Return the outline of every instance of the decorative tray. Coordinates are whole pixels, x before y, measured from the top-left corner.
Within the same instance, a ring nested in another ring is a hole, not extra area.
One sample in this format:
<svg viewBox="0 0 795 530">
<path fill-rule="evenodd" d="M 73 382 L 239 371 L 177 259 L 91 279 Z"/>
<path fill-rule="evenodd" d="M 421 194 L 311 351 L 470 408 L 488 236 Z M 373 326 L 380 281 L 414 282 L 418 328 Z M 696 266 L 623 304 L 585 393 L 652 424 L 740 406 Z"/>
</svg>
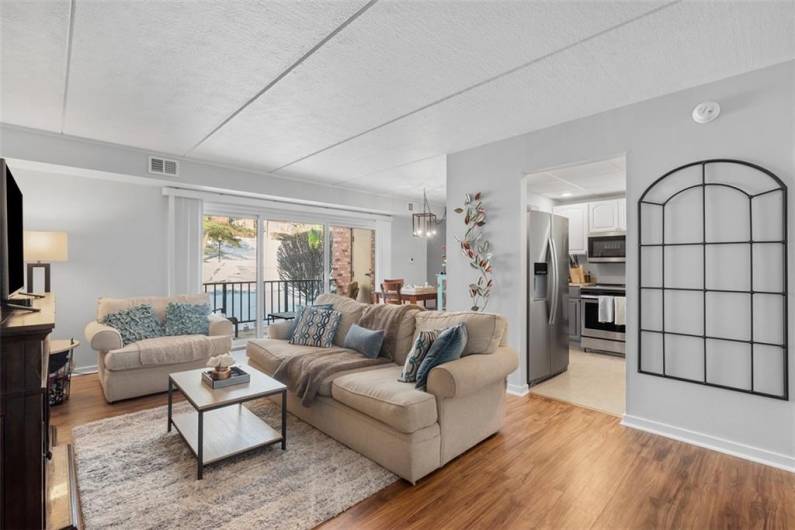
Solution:
<svg viewBox="0 0 795 530">
<path fill-rule="evenodd" d="M 240 384 L 245 384 L 250 382 L 250 375 L 237 366 L 233 366 L 230 368 L 231 374 L 227 379 L 217 379 L 214 370 L 207 370 L 202 373 L 202 382 L 209 387 L 213 389 L 217 389 Z"/>
</svg>

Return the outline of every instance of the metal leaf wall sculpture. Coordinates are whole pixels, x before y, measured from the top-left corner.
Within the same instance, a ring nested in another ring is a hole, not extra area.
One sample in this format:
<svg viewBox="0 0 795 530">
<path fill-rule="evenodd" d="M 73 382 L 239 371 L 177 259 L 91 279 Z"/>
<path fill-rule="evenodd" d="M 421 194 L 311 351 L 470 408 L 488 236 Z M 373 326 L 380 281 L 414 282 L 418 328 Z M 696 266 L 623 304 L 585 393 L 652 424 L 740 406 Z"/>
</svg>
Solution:
<svg viewBox="0 0 795 530">
<path fill-rule="evenodd" d="M 469 295 L 472 299 L 472 311 L 483 311 L 488 303 L 493 285 L 491 259 L 492 261 L 491 243 L 483 237 L 483 227 L 486 222 L 486 213 L 481 201 L 481 192 L 473 194 L 466 194 L 464 208 L 457 208 L 453 211 L 459 214 L 464 214 L 464 221 L 466 229 L 463 239 L 458 239 L 462 253 L 468 260 L 470 266 L 478 272 L 478 277 L 475 282 L 469 284 Z"/>
</svg>

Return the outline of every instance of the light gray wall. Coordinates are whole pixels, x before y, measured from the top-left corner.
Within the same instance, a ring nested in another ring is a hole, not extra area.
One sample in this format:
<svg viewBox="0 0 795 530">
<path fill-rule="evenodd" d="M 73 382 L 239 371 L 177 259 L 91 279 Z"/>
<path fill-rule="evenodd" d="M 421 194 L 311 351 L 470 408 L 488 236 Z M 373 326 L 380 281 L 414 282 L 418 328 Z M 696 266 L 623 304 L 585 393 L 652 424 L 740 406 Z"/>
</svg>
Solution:
<svg viewBox="0 0 795 530">
<path fill-rule="evenodd" d="M 25 229 L 67 231 L 69 238 L 69 262 L 52 264 L 52 289 L 56 296 L 57 326 L 54 336 L 58 338 L 75 338 L 83 342 L 77 351 L 75 365 L 78 369 L 95 367 L 96 355 L 85 342 L 83 332 L 85 325 L 95 318 L 96 300 L 100 297 L 125 297 L 167 294 L 167 201 L 157 183 L 138 178 L 131 178 L 130 182 L 78 176 L 74 174 L 44 172 L 23 167 L 12 169 L 25 198 Z M 410 216 L 396 216 L 390 235 L 392 251 L 389 257 L 393 276 L 406 278 L 408 283 L 426 282 L 426 253 L 425 240 L 412 237 Z"/>
<path fill-rule="evenodd" d="M 208 191 L 235 192 L 239 194 L 251 194 L 276 200 L 287 198 L 293 201 L 303 201 L 312 204 L 348 209 L 352 208 L 396 214 L 404 214 L 408 199 L 393 195 L 380 195 L 337 185 L 326 185 L 281 177 L 273 174 L 190 159 L 181 159 L 172 155 L 159 155 L 168 158 L 176 158 L 179 162 L 179 176 L 175 177 L 150 175 L 147 171 L 149 155 L 160 154 L 145 150 L 18 127 L 0 123 L 0 144 L 5 158 L 64 167 L 64 173 L 67 168 L 77 168 L 77 176 L 92 173 L 119 176 L 133 182 L 157 178 L 162 185 L 191 188 Z"/>
<path fill-rule="evenodd" d="M 77 176 L 41 173 L 27 170 L 15 170 L 14 174 L 24 194 L 24 227 L 30 230 L 67 231 L 69 240 L 69 262 L 51 264 L 52 289 L 56 297 L 57 326 L 54 332 L 54 338 L 76 338 L 82 342 L 75 359 L 77 367 L 96 366 L 96 355 L 85 342 L 82 329 L 96 316 L 96 300 L 100 297 L 122 297 L 167 294 L 166 259 L 167 215 L 167 201 L 158 187 L 82 178 Z"/>
<path fill-rule="evenodd" d="M 686 163 L 702 159 L 727 157 L 753 161 L 775 172 L 792 189 L 795 172 L 793 118 L 795 86 L 795 61 L 783 64 L 472 149 L 448 156 L 448 209 L 457 206 L 465 192 L 483 191 L 488 215 L 486 231 L 494 246 L 495 289 L 489 309 L 504 314 L 509 320 L 509 344 L 523 352 L 525 294 L 524 233 L 523 212 L 526 207 L 526 185 L 522 176 L 538 169 L 609 158 L 626 152 L 628 181 L 628 265 L 627 270 L 628 330 L 637 330 L 637 269 L 633 264 L 637 258 L 637 199 L 650 183 L 665 172 Z M 633 331 L 627 335 L 627 414 L 663 425 L 706 435 L 711 443 L 722 440 L 758 449 L 770 458 L 795 463 L 795 403 L 637 374 L 637 334 Z M 463 259 L 452 253 L 448 260 L 449 309 L 467 308 L 466 286 L 471 276 Z M 706 125 L 697 125 L 689 119 L 692 107 L 704 100 L 718 100 L 723 109 L 719 120 Z M 524 353 L 520 354 L 521 368 L 509 378 L 513 389 L 527 383 Z M 455 230 L 448 226 L 447 243 L 452 246 Z M 795 362 L 790 362 L 790 382 L 795 381 Z M 790 266 L 789 285 L 795 285 L 795 277 Z M 789 334 L 795 333 L 795 325 L 791 318 Z M 790 234 L 795 232 L 790 212 Z"/>
<path fill-rule="evenodd" d="M 393 217 L 391 232 L 391 278 L 403 278 L 406 285 L 421 284 L 427 281 L 427 239 L 412 237 L 412 221 L 410 216 L 402 215 Z"/>
<path fill-rule="evenodd" d="M 426 271 L 427 281 L 432 285 L 437 286 L 437 276 L 442 270 L 443 262 L 445 254 L 446 242 L 445 238 L 446 228 L 446 220 L 439 223 L 437 236 L 427 241 L 427 258 Z"/>
</svg>

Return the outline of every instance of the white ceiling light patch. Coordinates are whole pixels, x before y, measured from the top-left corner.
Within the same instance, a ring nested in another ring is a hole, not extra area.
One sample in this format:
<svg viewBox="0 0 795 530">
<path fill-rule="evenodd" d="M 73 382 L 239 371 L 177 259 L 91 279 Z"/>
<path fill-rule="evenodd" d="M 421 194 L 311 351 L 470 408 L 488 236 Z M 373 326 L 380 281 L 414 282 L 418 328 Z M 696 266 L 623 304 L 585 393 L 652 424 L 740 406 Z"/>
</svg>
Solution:
<svg viewBox="0 0 795 530">
<path fill-rule="evenodd" d="M 717 102 L 711 101 L 699 103 L 692 111 L 692 119 L 699 124 L 705 124 L 715 120 L 720 114 L 720 106 Z"/>
</svg>

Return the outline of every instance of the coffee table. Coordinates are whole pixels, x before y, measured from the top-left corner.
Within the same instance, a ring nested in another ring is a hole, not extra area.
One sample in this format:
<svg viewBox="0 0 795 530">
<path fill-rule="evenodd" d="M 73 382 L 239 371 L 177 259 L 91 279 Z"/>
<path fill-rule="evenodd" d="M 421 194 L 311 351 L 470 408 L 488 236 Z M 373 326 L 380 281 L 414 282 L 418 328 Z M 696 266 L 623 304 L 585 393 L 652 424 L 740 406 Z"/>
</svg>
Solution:
<svg viewBox="0 0 795 530">
<path fill-rule="evenodd" d="M 286 450 L 286 386 L 258 370 L 246 365 L 243 370 L 250 374 L 250 382 L 218 389 L 211 389 L 200 380 L 205 368 L 185 371 L 169 374 L 168 399 L 168 432 L 174 426 L 197 458 L 197 479 L 202 479 L 204 466 L 253 449 L 280 442 L 282 450 Z M 281 393 L 281 432 L 272 428 L 261 419 L 243 406 L 244 402 Z M 196 411 L 173 415 L 173 391 L 176 387 Z"/>
</svg>

